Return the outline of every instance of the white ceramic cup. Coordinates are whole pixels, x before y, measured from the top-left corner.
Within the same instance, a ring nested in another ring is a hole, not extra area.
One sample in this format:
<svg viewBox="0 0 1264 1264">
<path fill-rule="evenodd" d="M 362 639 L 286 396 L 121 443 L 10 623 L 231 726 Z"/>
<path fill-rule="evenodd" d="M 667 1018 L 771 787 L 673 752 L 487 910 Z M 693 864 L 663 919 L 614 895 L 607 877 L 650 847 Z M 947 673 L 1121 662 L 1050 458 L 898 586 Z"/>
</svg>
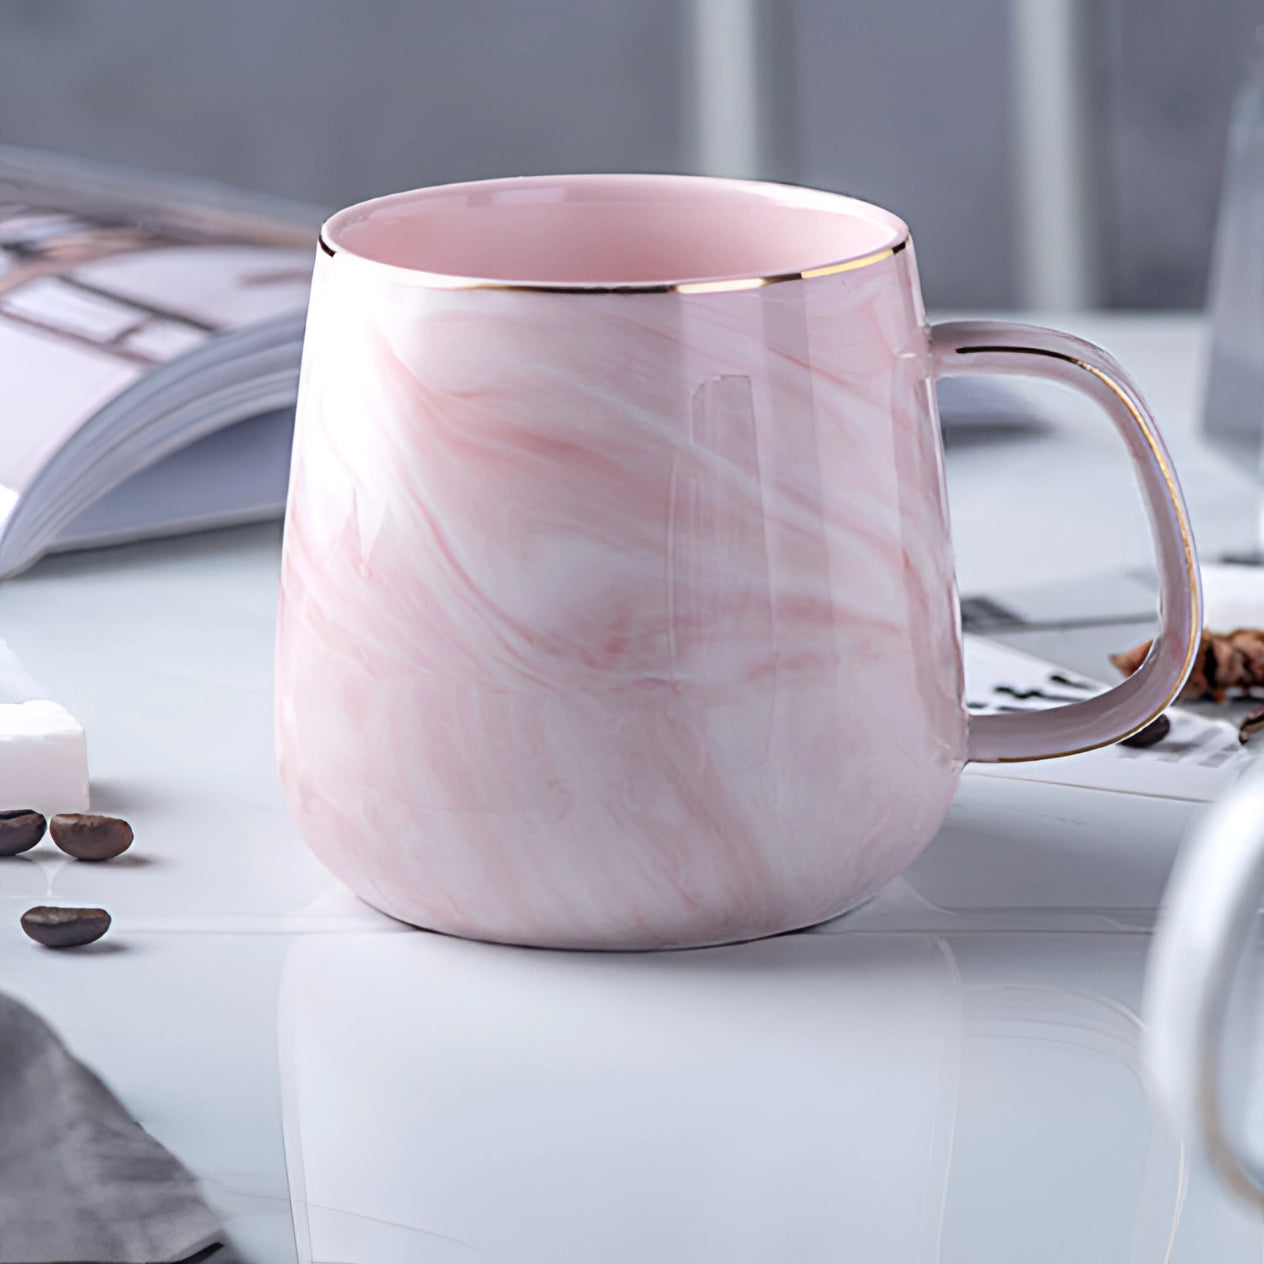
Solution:
<svg viewBox="0 0 1264 1264">
<path fill-rule="evenodd" d="M 1224 1034 L 1234 976 L 1264 892 L 1264 763 L 1259 762 L 1199 820 L 1175 863 L 1150 955 L 1144 1004 L 1145 1058 L 1161 1106 L 1184 1136 L 1199 1139 L 1223 1182 L 1239 1196 L 1264 1208 L 1264 1168 L 1236 1146 L 1221 1105 Z"/>
</svg>

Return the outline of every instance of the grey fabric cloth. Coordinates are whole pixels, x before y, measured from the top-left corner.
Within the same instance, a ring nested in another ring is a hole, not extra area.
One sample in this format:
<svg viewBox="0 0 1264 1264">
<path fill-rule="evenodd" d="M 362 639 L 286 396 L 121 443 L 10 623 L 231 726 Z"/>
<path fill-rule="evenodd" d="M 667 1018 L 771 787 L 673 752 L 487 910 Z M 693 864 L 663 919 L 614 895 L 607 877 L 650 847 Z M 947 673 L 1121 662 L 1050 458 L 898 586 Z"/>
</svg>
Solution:
<svg viewBox="0 0 1264 1264">
<path fill-rule="evenodd" d="M 45 1022 L 17 1001 L 0 994 L 0 1264 L 164 1264 L 187 1259 L 222 1239 L 220 1226 L 200 1195 L 193 1175 L 133 1120 L 99 1078 L 75 1059 Z"/>
</svg>

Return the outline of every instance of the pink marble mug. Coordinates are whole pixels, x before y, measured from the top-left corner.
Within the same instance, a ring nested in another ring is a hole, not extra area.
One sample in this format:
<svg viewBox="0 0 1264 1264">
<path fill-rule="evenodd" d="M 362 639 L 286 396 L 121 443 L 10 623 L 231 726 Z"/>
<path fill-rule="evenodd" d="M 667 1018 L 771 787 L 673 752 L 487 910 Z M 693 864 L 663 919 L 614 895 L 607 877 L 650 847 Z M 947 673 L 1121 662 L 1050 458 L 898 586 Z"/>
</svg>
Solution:
<svg viewBox="0 0 1264 1264">
<path fill-rule="evenodd" d="M 839 195 L 771 184 L 680 176 L 591 175 L 497 180 L 404 192 L 347 208 L 324 225 L 311 300 L 285 537 L 277 657 L 277 731 L 282 779 L 299 829 L 317 855 L 371 905 L 418 926 L 506 943 L 578 948 L 640 949 L 703 945 L 768 935 L 818 923 L 864 900 L 907 865 L 939 830 L 965 762 L 1046 758 L 1113 742 L 1145 725 L 1172 700 L 1190 668 L 1200 634 L 1200 580 L 1185 508 L 1164 444 L 1133 384 L 1105 352 L 1065 333 L 992 321 L 926 326 L 908 227 L 888 211 Z M 1045 376 L 1077 387 L 1104 408 L 1132 454 L 1158 549 L 1162 628 L 1145 665 L 1111 692 L 1049 712 L 968 718 L 934 381 L 961 372 Z"/>
</svg>

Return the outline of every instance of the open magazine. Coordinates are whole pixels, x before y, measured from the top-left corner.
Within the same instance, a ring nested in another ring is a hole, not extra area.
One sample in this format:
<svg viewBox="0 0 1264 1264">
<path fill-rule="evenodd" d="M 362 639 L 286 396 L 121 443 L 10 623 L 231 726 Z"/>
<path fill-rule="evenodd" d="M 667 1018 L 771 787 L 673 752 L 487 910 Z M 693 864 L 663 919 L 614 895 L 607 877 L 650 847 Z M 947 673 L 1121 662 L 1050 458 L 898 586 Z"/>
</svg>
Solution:
<svg viewBox="0 0 1264 1264">
<path fill-rule="evenodd" d="M 284 505 L 302 336 L 319 210 L 188 181 L 143 175 L 0 145 L 0 378 L 5 388 L 0 420 L 0 577 L 20 571 L 46 552 L 278 516 Z"/>
</svg>

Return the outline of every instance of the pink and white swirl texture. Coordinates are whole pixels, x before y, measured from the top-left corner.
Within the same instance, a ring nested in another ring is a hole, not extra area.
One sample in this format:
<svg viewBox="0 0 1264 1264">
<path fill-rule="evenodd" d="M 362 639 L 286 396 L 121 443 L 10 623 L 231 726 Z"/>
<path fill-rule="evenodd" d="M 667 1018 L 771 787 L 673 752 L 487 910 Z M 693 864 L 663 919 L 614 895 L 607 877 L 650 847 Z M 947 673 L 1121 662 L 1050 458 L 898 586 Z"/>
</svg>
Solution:
<svg viewBox="0 0 1264 1264">
<path fill-rule="evenodd" d="M 941 825 L 966 756 L 954 579 L 926 332 L 911 248 L 852 271 L 727 293 L 595 293 L 429 288 L 398 271 L 322 254 L 313 293 L 285 541 L 277 664 L 278 738 L 283 782 L 300 829 L 317 855 L 370 904 L 416 925 L 494 941 L 578 948 L 657 948 L 733 941 L 815 924 L 865 899 L 909 863 Z"/>
</svg>

